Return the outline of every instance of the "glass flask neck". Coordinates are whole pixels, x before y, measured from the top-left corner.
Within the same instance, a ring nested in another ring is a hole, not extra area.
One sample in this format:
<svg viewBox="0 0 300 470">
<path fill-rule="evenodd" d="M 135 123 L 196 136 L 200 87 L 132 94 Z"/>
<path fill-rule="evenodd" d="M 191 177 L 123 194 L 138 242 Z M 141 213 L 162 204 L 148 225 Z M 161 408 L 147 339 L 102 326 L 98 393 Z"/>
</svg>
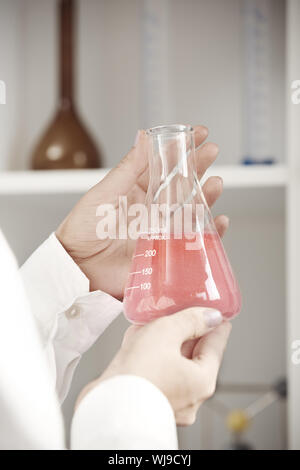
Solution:
<svg viewBox="0 0 300 470">
<path fill-rule="evenodd" d="M 151 232 L 172 233 L 177 235 L 182 233 L 189 234 L 203 232 L 204 228 L 210 226 L 211 216 L 197 177 L 195 161 L 195 152 L 194 131 L 192 127 L 181 125 L 173 125 L 152 128 L 147 131 L 148 138 L 149 178 L 149 184 L 146 199 L 147 212 L 149 216 L 149 225 Z"/>
<path fill-rule="evenodd" d="M 147 130 L 147 135 L 149 140 L 148 151 L 150 177 L 146 201 L 146 204 L 156 203 L 161 204 L 184 204 L 189 196 L 193 192 L 196 174 L 195 161 L 195 154 L 194 131 L 192 127 L 181 125 L 171 125 L 155 127 Z"/>
</svg>

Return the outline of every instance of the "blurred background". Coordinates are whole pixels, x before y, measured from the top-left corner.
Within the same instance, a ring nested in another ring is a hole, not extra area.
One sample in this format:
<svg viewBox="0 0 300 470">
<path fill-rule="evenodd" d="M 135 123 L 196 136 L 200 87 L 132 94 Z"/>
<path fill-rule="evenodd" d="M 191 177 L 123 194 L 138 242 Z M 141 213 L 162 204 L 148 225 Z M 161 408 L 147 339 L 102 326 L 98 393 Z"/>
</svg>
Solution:
<svg viewBox="0 0 300 470">
<path fill-rule="evenodd" d="M 244 0 L 189 0 L 185 2 L 174 0 L 165 1 L 153 0 L 78 0 L 75 73 L 76 81 L 76 98 L 80 112 L 104 155 L 103 166 L 110 167 L 116 164 L 132 144 L 137 129 L 150 127 L 158 123 L 173 122 L 201 123 L 210 128 L 210 139 L 219 143 L 221 147 L 220 164 L 239 163 L 248 150 L 244 138 L 246 75 L 253 62 L 249 53 L 245 55 L 246 46 L 244 39 L 248 18 L 244 10 Z M 9 98 L 4 114 L 1 109 L 0 169 L 28 169 L 34 145 L 48 124 L 57 105 L 58 87 L 58 27 L 57 2 L 53 0 L 1 0 L 0 39 L 1 79 L 6 81 Z M 251 93 L 265 94 L 264 88 L 271 87 L 269 103 L 264 95 L 267 110 L 260 114 L 261 118 L 269 111 L 273 136 L 268 151 L 279 162 L 283 161 L 284 135 L 285 24 L 285 0 L 267 0 L 272 6 L 268 19 L 270 32 L 263 31 L 271 45 L 261 42 L 257 47 L 264 47 L 264 66 L 271 70 L 266 84 L 261 81 L 262 66 L 255 76 L 257 89 Z M 254 25 L 252 35 L 254 41 L 256 33 Z"/>
<path fill-rule="evenodd" d="M 75 27 L 74 97 L 82 120 L 102 156 L 102 169 L 34 172 L 31 168 L 34 150 L 54 115 L 58 103 L 59 49 L 58 4 L 57 0 L 0 0 L 0 79 L 6 81 L 7 103 L 0 108 L 0 223 L 21 263 L 57 226 L 81 195 L 117 163 L 133 144 L 137 129 L 167 123 L 205 124 L 210 130 L 209 139 L 220 145 L 220 157 L 209 173 L 224 176 L 225 193 L 214 209 L 214 213 L 227 213 L 232 221 L 224 242 L 241 287 L 243 298 L 243 312 L 234 322 L 233 332 L 220 377 L 220 386 L 215 398 L 202 407 L 195 425 L 179 431 L 180 446 L 185 449 L 221 449 L 240 442 L 257 449 L 285 449 L 288 445 L 300 448 L 299 412 L 296 398 L 299 372 L 290 365 L 290 330 L 297 327 L 295 290 L 286 289 L 286 275 L 295 276 L 295 265 L 286 261 L 296 257 L 286 247 L 293 227 L 289 222 L 297 201 L 288 196 L 295 183 L 291 178 L 299 153 L 292 151 L 298 134 L 288 132 L 290 119 L 299 119 L 289 108 L 289 77 L 299 68 L 296 50 L 300 39 L 298 23 L 292 19 L 300 16 L 299 0 L 141 0 L 78 0 Z M 73 387 L 63 407 L 68 427 L 75 399 L 82 386 L 104 369 L 117 349 L 127 324 L 124 318 L 118 318 L 82 360 L 74 378 Z M 231 430 L 244 428 L 244 414 L 230 415 L 231 410 L 246 408 L 254 402 L 253 419 L 245 432 L 238 436 Z M 288 419 L 284 387 L 277 382 L 288 377 L 291 385 Z M 295 240 L 289 247 L 298 249 Z M 226 425 L 229 413 L 231 425 Z"/>
</svg>

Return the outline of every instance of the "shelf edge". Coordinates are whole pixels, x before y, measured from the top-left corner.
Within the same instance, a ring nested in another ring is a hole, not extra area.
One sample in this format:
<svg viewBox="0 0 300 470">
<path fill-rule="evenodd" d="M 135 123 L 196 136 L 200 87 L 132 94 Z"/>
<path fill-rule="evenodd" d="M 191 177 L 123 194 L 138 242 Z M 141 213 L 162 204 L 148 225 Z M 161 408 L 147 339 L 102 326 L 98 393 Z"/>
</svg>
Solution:
<svg viewBox="0 0 300 470">
<path fill-rule="evenodd" d="M 59 194 L 68 193 L 80 194 L 87 191 L 105 177 L 110 169 L 102 169 L 100 170 L 76 170 L 54 171 L 26 171 L 18 172 L 8 171 L 0 172 L 0 195 L 44 194 Z M 284 187 L 288 184 L 288 174 L 287 167 L 280 165 L 269 167 L 219 166 L 215 165 L 207 171 L 202 179 L 203 183 L 208 177 L 216 175 L 221 176 L 223 180 L 225 188 L 230 189 Z"/>
</svg>

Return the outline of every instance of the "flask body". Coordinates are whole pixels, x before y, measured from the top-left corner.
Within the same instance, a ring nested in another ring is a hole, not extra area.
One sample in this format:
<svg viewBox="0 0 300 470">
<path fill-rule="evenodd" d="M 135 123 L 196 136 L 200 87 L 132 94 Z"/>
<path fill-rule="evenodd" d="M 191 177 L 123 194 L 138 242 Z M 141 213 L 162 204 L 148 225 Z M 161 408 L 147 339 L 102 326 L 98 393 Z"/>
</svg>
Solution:
<svg viewBox="0 0 300 470">
<path fill-rule="evenodd" d="M 128 320 L 136 324 L 143 324 L 165 315 L 169 315 L 186 308 L 196 306 L 215 308 L 221 312 L 225 318 L 230 319 L 239 313 L 241 306 L 241 296 L 237 282 L 196 176 L 194 161 L 194 142 L 192 129 L 181 126 L 169 126 L 169 137 L 160 138 L 159 151 L 154 151 L 155 146 L 150 139 L 158 139 L 150 134 L 149 153 L 150 181 L 146 202 L 146 206 L 150 214 L 147 233 L 141 233 L 137 241 L 124 294 L 124 313 Z M 159 201 L 165 208 L 160 213 L 158 207 L 159 217 L 153 218 L 152 205 L 159 206 Z M 184 128 L 179 137 L 170 135 L 176 132 L 178 127 Z M 185 225 L 187 212 L 190 216 L 190 223 Z M 163 128 L 157 132 L 165 132 Z"/>
<path fill-rule="evenodd" d="M 36 170 L 84 169 L 91 168 L 98 168 L 100 164 L 100 155 L 96 146 L 85 127 L 81 121 L 74 107 L 68 107 L 65 109 L 61 107 L 44 135 L 36 147 L 32 159 L 32 168 Z"/>
<path fill-rule="evenodd" d="M 168 315 L 189 307 L 196 306 L 215 308 L 221 312 L 225 318 L 230 319 L 239 313 L 241 305 L 241 297 L 238 285 L 218 233 L 204 232 L 203 238 L 194 233 L 194 238 L 199 246 L 198 250 L 186 250 L 185 244 L 191 242 L 184 235 L 182 239 L 176 239 L 171 234 L 169 239 L 153 239 L 150 234 L 148 239 L 142 237 L 137 241 L 136 250 L 133 260 L 131 273 L 124 296 L 124 311 L 127 319 L 136 324 L 143 324 L 162 316 Z"/>
</svg>

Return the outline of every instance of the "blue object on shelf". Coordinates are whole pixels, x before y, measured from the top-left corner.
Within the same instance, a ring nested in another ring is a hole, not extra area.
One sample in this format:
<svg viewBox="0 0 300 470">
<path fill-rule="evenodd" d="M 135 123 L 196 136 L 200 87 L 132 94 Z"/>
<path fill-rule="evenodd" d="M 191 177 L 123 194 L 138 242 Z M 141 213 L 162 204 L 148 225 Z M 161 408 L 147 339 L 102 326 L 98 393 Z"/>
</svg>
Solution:
<svg viewBox="0 0 300 470">
<path fill-rule="evenodd" d="M 248 166 L 251 165 L 272 165 L 276 163 L 276 162 L 275 158 L 271 157 L 266 158 L 257 160 L 253 158 L 249 157 L 244 157 L 246 158 L 243 158 L 241 163 Z"/>
</svg>

